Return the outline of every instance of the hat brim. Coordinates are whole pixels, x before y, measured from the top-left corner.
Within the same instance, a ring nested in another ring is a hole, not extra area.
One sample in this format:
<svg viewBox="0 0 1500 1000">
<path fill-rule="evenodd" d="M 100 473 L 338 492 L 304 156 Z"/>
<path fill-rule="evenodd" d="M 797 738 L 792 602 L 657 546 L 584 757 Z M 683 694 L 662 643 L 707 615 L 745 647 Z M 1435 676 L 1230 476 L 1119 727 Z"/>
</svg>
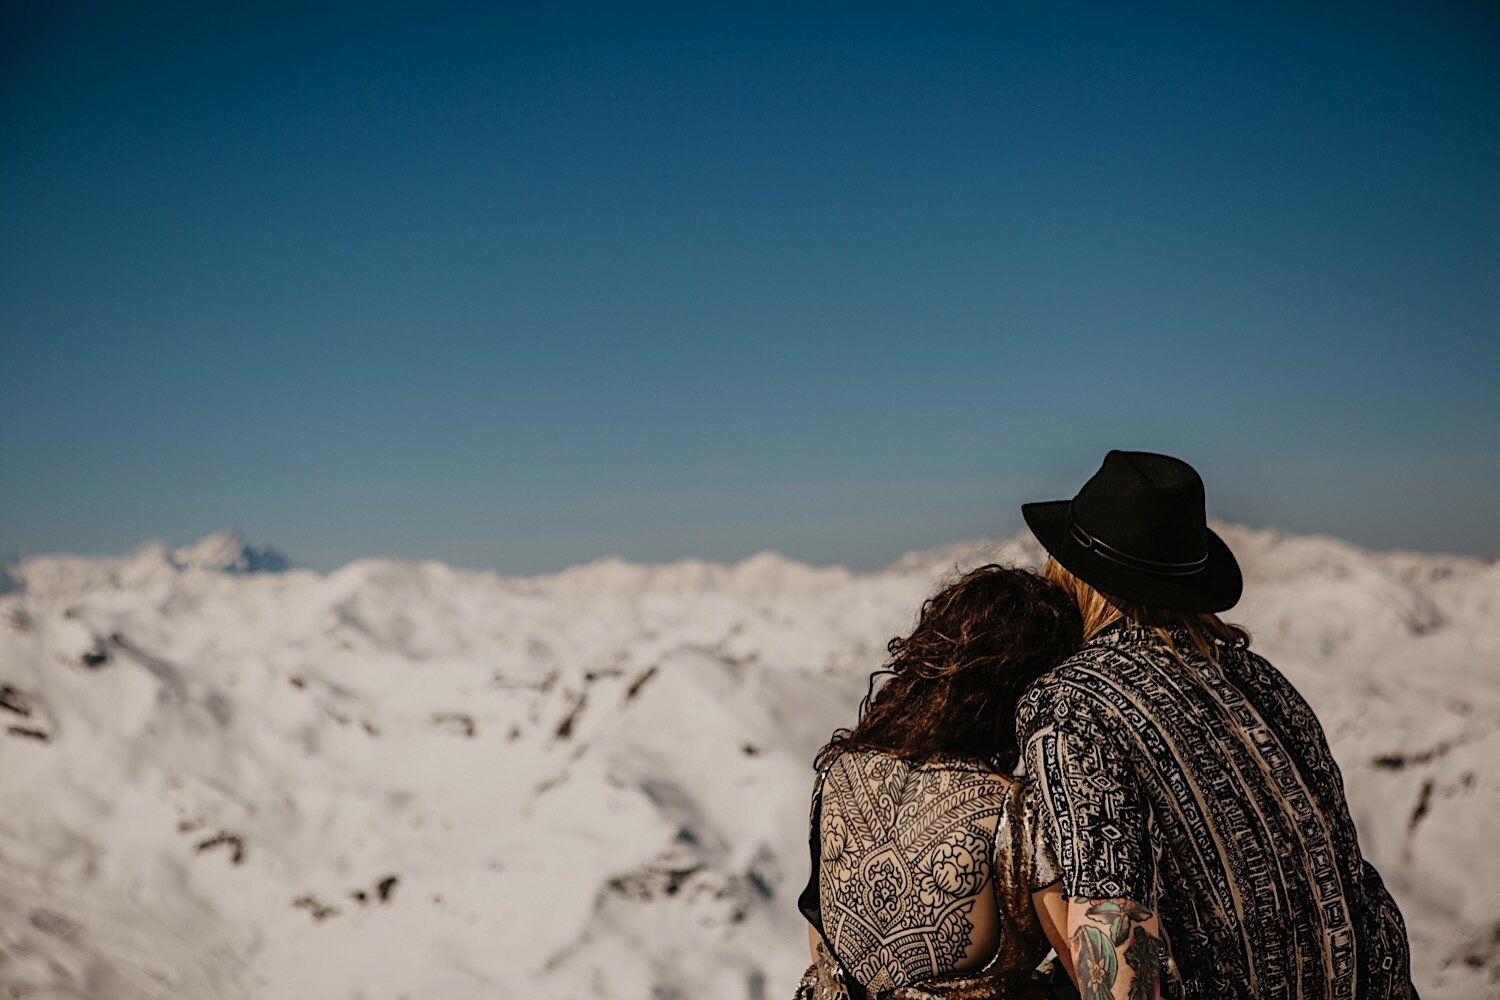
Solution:
<svg viewBox="0 0 1500 1000">
<path fill-rule="evenodd" d="M 1065 569 L 1106 595 L 1161 608 L 1201 612 L 1225 611 L 1237 603 L 1243 591 L 1242 573 L 1237 561 L 1225 542 L 1208 528 L 1208 558 L 1202 569 L 1187 575 L 1169 575 L 1150 573 L 1122 565 L 1080 545 L 1071 533 L 1071 500 L 1024 503 L 1021 510 L 1026 523 L 1040 543 Z"/>
</svg>

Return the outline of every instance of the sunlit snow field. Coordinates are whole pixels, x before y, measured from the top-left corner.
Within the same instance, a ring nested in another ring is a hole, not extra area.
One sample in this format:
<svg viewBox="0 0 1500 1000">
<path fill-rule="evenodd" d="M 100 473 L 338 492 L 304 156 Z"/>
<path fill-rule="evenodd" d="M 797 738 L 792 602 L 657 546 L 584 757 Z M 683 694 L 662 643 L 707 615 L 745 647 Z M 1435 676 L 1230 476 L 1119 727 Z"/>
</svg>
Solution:
<svg viewBox="0 0 1500 1000">
<path fill-rule="evenodd" d="M 869 673 L 944 575 L 989 560 L 1036 565 L 1040 554 L 1028 536 L 914 553 L 873 574 L 812 567 L 767 552 L 730 566 L 691 561 L 648 567 L 608 559 L 545 577 L 518 578 L 382 559 L 359 560 L 326 575 L 294 567 L 226 531 L 179 550 L 152 543 L 124 557 L 29 556 L 0 573 L 0 998 L 524 998 L 787 998 L 807 959 L 795 898 L 807 874 L 806 827 L 812 753 L 834 726 L 852 722 Z M 1231 613 L 1319 710 L 1342 768 L 1362 843 L 1406 912 L 1423 998 L 1497 996 L 1500 979 L 1500 564 L 1462 558 L 1364 551 L 1340 541 L 1219 525 L 1247 571 L 1246 599 Z"/>
</svg>

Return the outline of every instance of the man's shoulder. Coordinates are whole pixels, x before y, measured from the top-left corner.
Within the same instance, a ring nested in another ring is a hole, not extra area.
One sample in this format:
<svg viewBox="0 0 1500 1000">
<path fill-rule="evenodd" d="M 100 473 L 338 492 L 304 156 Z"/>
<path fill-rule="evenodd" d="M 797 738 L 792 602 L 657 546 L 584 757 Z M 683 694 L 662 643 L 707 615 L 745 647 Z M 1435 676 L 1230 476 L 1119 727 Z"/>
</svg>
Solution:
<svg viewBox="0 0 1500 1000">
<path fill-rule="evenodd" d="M 1098 644 L 1086 644 L 1033 680 L 1025 689 L 1025 693 L 1035 692 L 1042 696 L 1094 691 L 1098 689 L 1103 675 L 1100 670 L 1102 659 L 1108 655 L 1108 648 Z"/>
<path fill-rule="evenodd" d="M 1081 710 L 1089 711 L 1103 706 L 1105 682 L 1095 667 L 1099 651 L 1096 647 L 1084 646 L 1028 684 L 1021 694 L 1017 706 L 1017 726 L 1023 737 L 1048 720 L 1072 716 Z"/>
<path fill-rule="evenodd" d="M 1282 671 L 1275 666 L 1270 660 L 1259 651 L 1247 647 L 1238 650 L 1243 659 L 1246 668 L 1255 676 L 1263 680 L 1269 680 L 1281 685 L 1292 687 L 1291 682 Z"/>
</svg>

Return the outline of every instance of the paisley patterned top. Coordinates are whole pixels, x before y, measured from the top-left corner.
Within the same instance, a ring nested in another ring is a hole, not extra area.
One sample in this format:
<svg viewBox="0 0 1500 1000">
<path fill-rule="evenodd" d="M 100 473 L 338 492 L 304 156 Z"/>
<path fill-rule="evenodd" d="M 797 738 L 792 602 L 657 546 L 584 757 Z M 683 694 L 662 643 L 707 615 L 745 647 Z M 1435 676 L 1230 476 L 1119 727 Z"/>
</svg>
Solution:
<svg viewBox="0 0 1500 1000">
<path fill-rule="evenodd" d="M 1168 998 L 1413 998 L 1405 924 L 1377 872 L 1361 855 L 1338 770 L 1314 713 L 1288 680 L 1264 658 L 1248 650 L 1221 648 L 1217 667 L 1195 651 L 1186 629 L 1171 633 L 1184 659 L 1180 663 L 1152 629 L 1117 623 L 1031 686 L 1020 701 L 1017 723 L 1027 772 L 1036 785 L 1045 842 L 1061 868 L 1064 895 L 1098 899 L 1126 897 L 1158 912 L 1167 951 L 1161 995 Z"/>
<path fill-rule="evenodd" d="M 805 973 L 797 996 L 813 998 L 876 996 L 898 1000 L 938 997 L 978 1000 L 1032 995 L 1024 986 L 1050 947 L 1037 921 L 1029 894 L 1059 877 L 1050 859 L 1036 855 L 1038 837 L 1031 787 L 974 759 L 944 754 L 917 765 L 888 753 L 861 748 L 844 750 L 819 774 L 809 821 L 814 868 L 798 905 L 824 938 L 820 958 Z"/>
</svg>

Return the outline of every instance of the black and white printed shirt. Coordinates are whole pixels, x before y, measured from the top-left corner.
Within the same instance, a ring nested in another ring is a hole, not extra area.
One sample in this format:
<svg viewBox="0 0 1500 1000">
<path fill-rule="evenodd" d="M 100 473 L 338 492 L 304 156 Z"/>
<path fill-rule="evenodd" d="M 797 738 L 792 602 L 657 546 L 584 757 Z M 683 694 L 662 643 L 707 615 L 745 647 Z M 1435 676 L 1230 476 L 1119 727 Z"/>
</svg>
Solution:
<svg viewBox="0 0 1500 1000">
<path fill-rule="evenodd" d="M 1249 650 L 1221 648 L 1218 667 L 1197 654 L 1185 629 L 1172 632 L 1186 665 L 1176 661 L 1153 629 L 1119 622 L 1100 633 L 1073 656 L 1030 686 L 1019 705 L 1017 722 L 1027 774 L 1036 782 L 1040 824 L 1062 874 L 1062 890 L 1067 897 L 1128 898 L 1158 911 L 1168 953 L 1161 993 L 1169 998 L 1413 998 L 1405 922 L 1378 875 L 1360 853 L 1341 778 L 1314 713 L 1289 681 L 1264 658 Z"/>
</svg>

